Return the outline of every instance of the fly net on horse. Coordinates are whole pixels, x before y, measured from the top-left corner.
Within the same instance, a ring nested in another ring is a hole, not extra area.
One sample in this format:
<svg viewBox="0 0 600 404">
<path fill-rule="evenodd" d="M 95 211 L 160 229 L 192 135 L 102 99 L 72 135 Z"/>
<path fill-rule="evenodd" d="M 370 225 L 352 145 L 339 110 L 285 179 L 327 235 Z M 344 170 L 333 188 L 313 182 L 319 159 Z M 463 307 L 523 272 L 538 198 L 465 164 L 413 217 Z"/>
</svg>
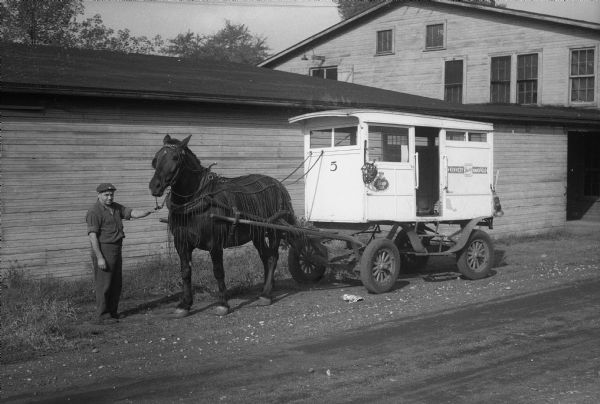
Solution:
<svg viewBox="0 0 600 404">
<path fill-rule="evenodd" d="M 221 176 L 211 171 L 211 167 L 203 167 L 199 160 L 187 146 L 174 139 L 164 145 L 163 149 L 177 153 L 177 171 L 174 177 L 187 177 L 171 185 L 171 190 L 166 202 L 169 209 L 169 227 L 173 230 L 184 227 L 190 235 L 206 234 L 206 227 L 210 224 L 212 236 L 218 238 L 220 246 L 238 244 L 234 241 L 237 237 L 236 225 L 230 226 L 217 226 L 211 216 L 213 214 L 270 223 L 295 224 L 295 218 L 291 199 L 287 190 L 279 181 L 266 175 L 254 174 L 230 178 Z M 250 225 L 250 238 L 264 234 L 266 230 Z M 158 151 L 157 158 L 161 157 Z"/>
</svg>

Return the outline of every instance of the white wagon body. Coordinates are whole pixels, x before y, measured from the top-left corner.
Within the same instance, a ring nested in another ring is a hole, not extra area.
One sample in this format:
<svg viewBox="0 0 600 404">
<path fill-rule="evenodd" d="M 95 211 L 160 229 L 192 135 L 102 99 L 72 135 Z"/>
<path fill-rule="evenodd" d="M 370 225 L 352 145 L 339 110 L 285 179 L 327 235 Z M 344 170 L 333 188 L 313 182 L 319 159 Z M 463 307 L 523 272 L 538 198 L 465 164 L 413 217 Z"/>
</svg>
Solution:
<svg viewBox="0 0 600 404">
<path fill-rule="evenodd" d="M 306 114 L 292 118 L 289 122 L 297 122 L 303 125 L 305 156 L 305 216 L 308 221 L 334 223 L 402 222 L 428 222 L 461 221 L 481 217 L 492 217 L 494 213 L 493 194 L 493 124 L 397 112 L 373 110 L 333 110 Z M 363 177 L 362 167 L 371 168 L 371 176 Z"/>
</svg>

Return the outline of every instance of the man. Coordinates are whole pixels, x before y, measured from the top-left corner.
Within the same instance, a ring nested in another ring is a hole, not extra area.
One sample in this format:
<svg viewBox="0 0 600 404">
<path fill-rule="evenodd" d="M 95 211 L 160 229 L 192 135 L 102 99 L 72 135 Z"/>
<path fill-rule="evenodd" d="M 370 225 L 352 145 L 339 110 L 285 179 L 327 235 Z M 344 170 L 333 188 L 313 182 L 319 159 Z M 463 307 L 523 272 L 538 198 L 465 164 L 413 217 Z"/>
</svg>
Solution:
<svg viewBox="0 0 600 404">
<path fill-rule="evenodd" d="M 122 219 L 141 218 L 148 216 L 152 211 L 129 208 L 114 202 L 115 186 L 109 183 L 102 183 L 96 189 L 98 196 L 98 200 L 88 211 L 86 216 L 87 230 L 91 245 L 92 252 L 91 254 L 94 273 L 96 301 L 97 307 L 97 324 L 110 324 L 118 321 L 118 307 L 122 286 L 122 241 L 125 236 L 123 229 Z"/>
</svg>

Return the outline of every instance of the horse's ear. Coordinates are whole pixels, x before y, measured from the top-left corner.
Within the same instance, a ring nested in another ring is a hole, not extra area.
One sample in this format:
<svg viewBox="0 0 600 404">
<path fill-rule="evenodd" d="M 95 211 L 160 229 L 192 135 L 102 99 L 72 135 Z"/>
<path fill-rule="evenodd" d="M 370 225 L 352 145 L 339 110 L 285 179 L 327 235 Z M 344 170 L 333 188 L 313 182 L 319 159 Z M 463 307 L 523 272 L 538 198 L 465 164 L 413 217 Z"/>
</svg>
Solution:
<svg viewBox="0 0 600 404">
<path fill-rule="evenodd" d="M 164 137 L 163 142 L 163 144 L 168 144 L 172 140 L 169 134 L 168 134 Z"/>
<path fill-rule="evenodd" d="M 182 140 L 180 146 L 183 147 L 187 147 L 187 145 L 192 135 L 190 135 L 188 136 Z"/>
</svg>

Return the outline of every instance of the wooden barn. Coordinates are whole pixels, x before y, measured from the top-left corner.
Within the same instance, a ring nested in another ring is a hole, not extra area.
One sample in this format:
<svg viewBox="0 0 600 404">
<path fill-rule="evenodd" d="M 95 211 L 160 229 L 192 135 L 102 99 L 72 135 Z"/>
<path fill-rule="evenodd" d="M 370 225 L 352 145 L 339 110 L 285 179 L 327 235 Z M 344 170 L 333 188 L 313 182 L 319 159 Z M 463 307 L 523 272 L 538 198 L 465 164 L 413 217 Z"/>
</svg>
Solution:
<svg viewBox="0 0 600 404">
<path fill-rule="evenodd" d="M 381 88 L 466 104 L 549 106 L 598 111 L 600 94 L 598 75 L 600 48 L 600 24 L 460 1 L 436 0 L 427 1 L 395 0 L 378 5 L 304 40 L 261 63 L 263 67 Z M 552 125 L 534 121 L 496 122 L 497 156 L 495 160 L 502 172 L 500 183 L 508 204 L 519 208 L 518 221 L 532 224 L 531 230 L 539 227 L 531 222 L 540 210 L 555 212 L 554 218 L 548 220 L 548 227 L 560 224 L 566 215 L 571 219 L 600 220 L 600 128 L 596 125 L 574 127 L 566 122 L 556 122 Z"/>
<path fill-rule="evenodd" d="M 564 225 L 565 197 L 547 197 L 563 187 L 566 180 L 566 139 L 563 128 L 578 128 L 583 131 L 600 126 L 599 111 L 517 106 L 462 105 L 407 94 L 245 65 L 212 62 L 194 63 L 174 58 L 93 51 L 12 45 L 1 45 L 2 129 L 1 172 L 2 270 L 18 267 L 33 277 L 53 276 L 62 277 L 90 276 L 91 271 L 84 216 L 88 208 L 96 199 L 95 186 L 107 180 L 117 186 L 117 201 L 129 206 L 151 208 L 157 203 L 149 194 L 148 184 L 153 172 L 150 164 L 166 133 L 179 139 L 192 134 L 190 147 L 205 164 L 216 162 L 215 171 L 228 177 L 257 171 L 282 180 L 303 162 L 303 141 L 299 128 L 287 122 L 290 117 L 310 111 L 343 108 L 375 108 L 461 118 L 496 123 L 500 129 L 497 161 L 502 172 L 499 189 L 507 216 L 498 222 L 497 234 L 516 232 L 544 232 Z M 164 253 L 167 247 L 167 227 L 157 219 L 165 216 L 164 210 L 150 217 L 126 223 L 125 260 L 129 267 Z M 298 172 L 285 182 L 292 196 L 297 214 L 303 212 L 303 185 Z M 546 139 L 546 149 L 538 148 L 539 139 Z M 530 189 L 530 182 L 542 182 L 543 186 Z"/>
</svg>

